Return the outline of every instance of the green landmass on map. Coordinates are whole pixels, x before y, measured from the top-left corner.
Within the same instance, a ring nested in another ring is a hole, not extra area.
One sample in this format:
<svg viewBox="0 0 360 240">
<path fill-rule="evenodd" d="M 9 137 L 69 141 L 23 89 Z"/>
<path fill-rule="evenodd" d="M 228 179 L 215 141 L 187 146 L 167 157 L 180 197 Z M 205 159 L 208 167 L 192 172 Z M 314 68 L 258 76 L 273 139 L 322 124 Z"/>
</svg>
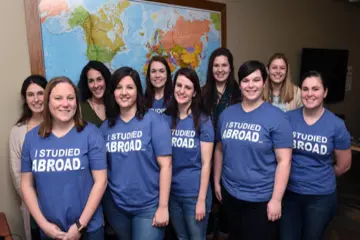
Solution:
<svg viewBox="0 0 360 240">
<path fill-rule="evenodd" d="M 214 25 L 216 30 L 219 31 L 221 30 L 221 14 L 219 13 L 210 13 L 210 17 Z"/>
<path fill-rule="evenodd" d="M 104 62 L 111 62 L 117 53 L 126 49 L 122 34 L 124 30 L 123 24 L 120 18 L 121 13 L 123 13 L 126 8 L 130 6 L 130 1 L 122 1 L 116 4 L 106 4 L 95 13 L 91 14 L 81 6 L 74 9 L 68 21 L 71 28 L 80 27 L 84 30 L 87 47 L 87 56 L 89 60 L 96 60 Z"/>
</svg>

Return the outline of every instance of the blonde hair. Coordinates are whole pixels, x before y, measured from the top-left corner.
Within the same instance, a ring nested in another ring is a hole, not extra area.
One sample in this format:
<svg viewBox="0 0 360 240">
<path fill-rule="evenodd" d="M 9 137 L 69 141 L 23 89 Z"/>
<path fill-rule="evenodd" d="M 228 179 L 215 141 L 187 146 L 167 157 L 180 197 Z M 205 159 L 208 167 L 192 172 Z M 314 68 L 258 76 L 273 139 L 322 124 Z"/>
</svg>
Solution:
<svg viewBox="0 0 360 240">
<path fill-rule="evenodd" d="M 288 61 L 286 57 L 283 53 L 274 53 L 270 58 L 267 65 L 268 69 L 270 69 L 270 66 L 273 61 L 277 59 L 281 59 L 285 62 L 286 66 L 286 75 L 284 80 L 282 84 L 281 85 L 279 97 L 279 102 L 287 103 L 291 102 L 294 98 L 294 84 L 292 83 L 290 71 L 290 67 Z M 270 73 L 265 83 L 265 85 L 263 97 L 264 100 L 271 103 L 273 102 L 272 86 L 270 77 Z"/>
<path fill-rule="evenodd" d="M 81 119 L 79 97 L 77 89 L 73 82 L 68 78 L 63 76 L 59 76 L 61 77 L 56 77 L 50 80 L 45 89 L 44 98 L 44 99 L 43 121 L 40 125 L 39 131 L 38 133 L 41 137 L 45 138 L 49 136 L 52 130 L 53 122 L 49 107 L 50 94 L 55 86 L 60 83 L 67 83 L 71 85 L 74 90 L 76 97 L 76 102 L 77 108 L 75 112 L 75 114 L 73 118 L 75 126 L 78 132 L 82 131 L 87 124 L 86 122 Z"/>
</svg>

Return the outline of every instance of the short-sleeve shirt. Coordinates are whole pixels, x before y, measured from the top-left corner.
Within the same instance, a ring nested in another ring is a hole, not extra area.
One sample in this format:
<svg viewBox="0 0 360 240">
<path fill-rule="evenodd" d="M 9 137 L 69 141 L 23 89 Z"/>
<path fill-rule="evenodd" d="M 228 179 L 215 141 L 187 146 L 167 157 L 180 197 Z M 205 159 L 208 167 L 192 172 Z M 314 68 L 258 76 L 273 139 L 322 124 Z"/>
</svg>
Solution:
<svg viewBox="0 0 360 240">
<path fill-rule="evenodd" d="M 230 195 L 238 199 L 253 202 L 260 202 L 270 200 L 273 192 L 275 173 L 277 162 L 274 149 L 279 148 L 292 148 L 292 133 L 290 125 L 284 112 L 268 103 L 264 102 L 259 107 L 252 111 L 248 112 L 244 111 L 241 104 L 232 105 L 224 110 L 219 119 L 217 132 L 217 140 L 222 142 L 223 150 L 223 157 L 222 180 L 223 185 Z"/>
<path fill-rule="evenodd" d="M 156 99 L 154 99 L 153 104 L 151 110 L 152 110 L 160 114 L 164 112 L 166 110 L 166 106 L 164 106 L 164 97 L 158 100 Z"/>
<path fill-rule="evenodd" d="M 172 151 L 171 144 L 171 136 L 169 127 L 161 115 L 153 111 L 147 111 L 142 119 L 138 119 L 135 115 L 130 121 L 126 122 L 119 117 L 116 120 L 116 124 L 112 127 L 108 127 L 108 120 L 105 120 L 100 129 L 105 137 L 108 160 L 108 187 L 113 198 L 118 207 L 126 211 L 131 212 L 138 210 L 144 210 L 149 208 L 158 206 L 159 196 L 159 179 L 160 169 L 157 160 L 157 156 L 166 156 L 171 155 Z"/>
<path fill-rule="evenodd" d="M 171 194 L 183 197 L 197 197 L 200 189 L 201 171 L 202 167 L 201 154 L 201 149 L 200 142 L 214 142 L 214 131 L 210 117 L 202 116 L 200 118 L 200 133 L 197 133 L 195 128 L 192 114 L 191 114 L 183 119 L 177 119 L 176 129 L 171 129 L 172 139 L 172 167 L 173 165 Z M 168 123 L 170 128 L 172 127 L 172 121 L 171 116 L 163 115 Z"/>
<path fill-rule="evenodd" d="M 32 172 L 36 186 L 39 206 L 42 213 L 47 220 L 57 225 L 63 231 L 67 232 L 70 226 L 76 222 L 80 217 L 88 200 L 94 182 L 91 170 L 101 170 L 107 168 L 105 143 L 101 133 L 97 127 L 89 122 L 82 131 L 78 132 L 75 126 L 64 136 L 59 138 L 51 133 L 48 137 L 43 138 L 38 135 L 39 126 L 29 131 L 26 135 L 22 151 L 22 161 L 21 170 L 23 173 L 28 172 Z M 91 232 L 103 226 L 102 209 L 100 205 L 96 210 L 88 224 L 87 231 Z"/>
<path fill-rule="evenodd" d="M 336 189 L 336 177 L 333 168 L 333 151 L 337 149 L 342 150 L 349 149 L 351 145 L 350 135 L 345 126 L 344 122 L 330 111 L 326 109 L 318 121 L 311 125 L 309 125 L 305 122 L 303 114 L 303 107 L 287 113 L 293 130 L 293 145 L 292 166 L 288 186 L 288 190 L 301 194 L 321 195 L 334 193 Z"/>
</svg>

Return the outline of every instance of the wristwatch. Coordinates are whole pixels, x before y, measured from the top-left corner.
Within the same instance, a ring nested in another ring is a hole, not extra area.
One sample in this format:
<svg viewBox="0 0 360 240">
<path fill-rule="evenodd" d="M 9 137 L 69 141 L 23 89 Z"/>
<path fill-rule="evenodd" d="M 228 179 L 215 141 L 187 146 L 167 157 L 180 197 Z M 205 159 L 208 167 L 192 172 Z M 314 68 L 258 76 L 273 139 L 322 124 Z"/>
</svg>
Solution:
<svg viewBox="0 0 360 240">
<path fill-rule="evenodd" d="M 76 225 L 77 227 L 79 232 L 82 234 L 86 232 L 86 226 L 82 225 L 79 220 L 76 221 Z"/>
</svg>

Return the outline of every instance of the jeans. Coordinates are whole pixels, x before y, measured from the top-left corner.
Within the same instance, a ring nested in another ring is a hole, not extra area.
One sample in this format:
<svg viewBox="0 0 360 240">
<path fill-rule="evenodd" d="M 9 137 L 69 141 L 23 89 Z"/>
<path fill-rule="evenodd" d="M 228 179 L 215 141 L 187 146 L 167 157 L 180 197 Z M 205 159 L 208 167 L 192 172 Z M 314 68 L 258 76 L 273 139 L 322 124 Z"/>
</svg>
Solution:
<svg viewBox="0 0 360 240">
<path fill-rule="evenodd" d="M 251 202 L 238 199 L 232 196 L 223 188 L 222 193 L 223 203 L 226 207 L 229 225 L 229 240 L 278 240 L 279 236 L 279 231 L 280 221 L 269 221 L 267 215 L 267 206 L 268 202 Z"/>
<path fill-rule="evenodd" d="M 305 195 L 299 194 L 289 191 L 287 191 L 284 197 L 283 204 L 283 213 L 281 219 L 281 240 L 321 240 L 323 239 L 326 228 L 336 214 L 337 200 L 337 196 L 336 192 L 326 195 Z"/>
<path fill-rule="evenodd" d="M 104 228 L 102 225 L 100 228 L 96 230 L 91 232 L 87 232 L 82 236 L 81 240 L 104 240 Z"/>
<path fill-rule="evenodd" d="M 206 207 L 206 214 L 204 218 L 200 221 L 196 221 L 196 209 L 197 197 L 182 197 L 171 195 L 169 203 L 170 215 L 171 221 L 174 228 L 177 236 L 179 240 L 206 240 L 206 232 L 209 215 L 211 210 L 212 196 L 211 191 L 208 191 L 207 196 L 205 203 Z"/>
<path fill-rule="evenodd" d="M 165 228 L 154 227 L 152 226 L 153 218 L 158 207 L 153 207 L 140 212 L 132 213 L 134 212 L 128 212 L 121 209 L 117 206 L 113 199 L 110 192 L 106 191 L 103 198 L 103 211 L 106 218 L 108 222 L 115 232 L 118 239 L 125 240 L 161 240 L 164 238 Z"/>
</svg>

